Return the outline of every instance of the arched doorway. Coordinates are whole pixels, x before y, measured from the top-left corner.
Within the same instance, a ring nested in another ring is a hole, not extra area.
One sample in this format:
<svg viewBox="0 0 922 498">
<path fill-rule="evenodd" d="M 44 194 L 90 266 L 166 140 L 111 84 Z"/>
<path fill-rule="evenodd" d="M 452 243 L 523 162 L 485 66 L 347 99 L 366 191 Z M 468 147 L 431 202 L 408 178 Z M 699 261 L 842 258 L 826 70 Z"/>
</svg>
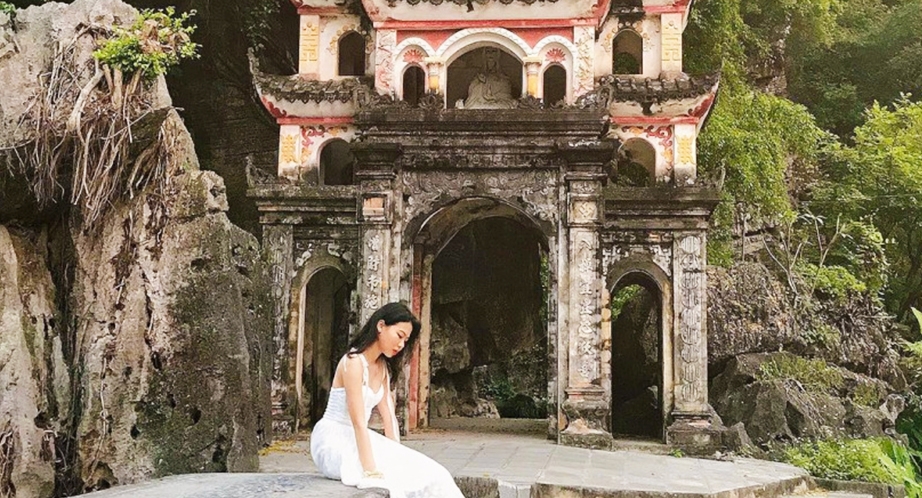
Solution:
<svg viewBox="0 0 922 498">
<path fill-rule="evenodd" d="M 638 437 L 662 440 L 664 427 L 663 336 L 663 296 L 656 282 L 643 272 L 629 272 L 619 279 L 612 292 L 609 305 L 611 312 L 611 395 L 612 399 L 611 430 L 614 436 Z"/>
<path fill-rule="evenodd" d="M 546 69 L 543 76 L 543 88 L 544 104 L 548 106 L 552 106 L 566 99 L 567 87 L 567 76 L 566 71 L 560 64 L 553 64 Z"/>
<path fill-rule="evenodd" d="M 341 139 L 335 139 L 324 144 L 320 154 L 320 167 L 319 176 L 321 185 L 352 185 L 354 182 L 354 167 L 355 159 L 350 146 L 347 142 Z"/>
<path fill-rule="evenodd" d="M 414 65 L 409 67 L 403 72 L 402 91 L 403 100 L 413 106 L 417 106 L 425 93 L 425 74 L 422 68 Z"/>
<path fill-rule="evenodd" d="M 625 141 L 619 150 L 616 159 L 615 175 L 612 179 L 613 183 L 620 186 L 643 187 L 649 187 L 655 183 L 656 163 L 656 150 L 648 141 L 642 138 L 632 138 Z"/>
<path fill-rule="evenodd" d="M 637 33 L 631 30 L 623 30 L 617 35 L 613 41 L 613 57 L 612 74 L 621 75 L 643 75 L 643 38 Z"/>
<path fill-rule="evenodd" d="M 548 236 L 523 212 L 500 201 L 484 198 L 465 198 L 429 217 L 415 238 L 415 256 L 423 284 L 421 314 L 424 330 L 420 346 L 419 426 L 433 424 L 441 427 L 480 428 L 490 425 L 477 423 L 478 419 L 517 418 L 534 420 L 529 426 L 537 433 L 547 433 L 548 409 L 555 409 L 556 401 L 550 392 L 548 374 L 553 348 L 549 348 L 549 296 L 553 294 L 555 265 L 550 264 Z"/>
<path fill-rule="evenodd" d="M 357 32 L 351 31 L 340 38 L 338 45 L 338 72 L 339 76 L 364 76 L 366 69 L 365 38 Z"/>
<path fill-rule="evenodd" d="M 312 273 L 300 292 L 300 318 L 295 380 L 298 384 L 299 406 L 298 425 L 302 427 L 311 426 L 321 418 L 325 409 L 337 363 L 346 352 L 350 331 L 350 312 L 349 307 L 351 288 L 344 274 L 338 268 L 324 267 Z"/>
</svg>

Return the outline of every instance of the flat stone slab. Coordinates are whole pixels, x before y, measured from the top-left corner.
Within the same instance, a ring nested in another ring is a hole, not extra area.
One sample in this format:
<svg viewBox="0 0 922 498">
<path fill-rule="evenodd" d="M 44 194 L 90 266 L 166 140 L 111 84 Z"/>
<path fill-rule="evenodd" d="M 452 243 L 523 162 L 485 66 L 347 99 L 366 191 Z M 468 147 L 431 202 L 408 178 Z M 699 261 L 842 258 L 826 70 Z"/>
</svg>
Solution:
<svg viewBox="0 0 922 498">
<path fill-rule="evenodd" d="M 442 464 L 457 478 L 491 479 L 498 483 L 500 498 L 579 496 L 588 492 L 594 497 L 655 497 L 718 498 L 744 496 L 776 497 L 809 490 L 811 482 L 806 471 L 790 465 L 753 459 L 740 458 L 729 461 L 720 461 L 652 454 L 644 452 L 591 450 L 557 445 L 539 436 L 523 434 L 474 433 L 458 431 L 428 431 L 414 434 L 404 440 L 404 444 L 425 454 Z M 277 444 L 260 459 L 261 472 L 317 472 L 310 457 L 309 440 Z"/>
<path fill-rule="evenodd" d="M 280 497 L 293 498 L 386 498 L 390 495 L 384 490 L 358 490 L 327 479 L 319 475 L 306 473 L 292 474 L 264 474 L 227 473 L 223 474 L 192 474 L 172 476 L 140 484 L 120 486 L 107 490 L 81 495 L 90 498 L 250 498 L 255 497 L 276 498 Z"/>
</svg>

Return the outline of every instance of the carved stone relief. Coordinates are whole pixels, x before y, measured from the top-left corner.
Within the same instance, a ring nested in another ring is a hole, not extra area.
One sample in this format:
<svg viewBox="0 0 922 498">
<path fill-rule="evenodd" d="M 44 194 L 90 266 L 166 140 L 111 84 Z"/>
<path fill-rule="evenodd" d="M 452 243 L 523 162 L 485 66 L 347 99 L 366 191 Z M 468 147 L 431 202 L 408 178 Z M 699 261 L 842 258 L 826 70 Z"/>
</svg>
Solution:
<svg viewBox="0 0 922 498">
<path fill-rule="evenodd" d="M 488 195 L 515 202 L 518 198 L 525 204 L 526 212 L 538 219 L 552 223 L 558 223 L 558 171 L 540 170 L 527 171 L 468 172 L 448 171 L 434 171 L 430 172 L 404 171 L 401 180 L 408 198 L 404 204 L 404 215 L 406 220 L 411 220 L 421 214 L 431 212 L 435 207 L 436 202 L 442 195 L 453 198 L 460 198 L 466 195 Z"/>
<path fill-rule="evenodd" d="M 571 232 L 576 249 L 577 275 L 576 283 L 578 287 L 578 321 L 576 347 L 578 358 L 577 370 L 579 374 L 586 383 L 592 382 L 599 377 L 598 344 L 599 340 L 598 330 L 595 325 L 596 315 L 600 313 L 596 266 L 597 262 L 597 245 L 594 233 L 586 231 Z"/>
<path fill-rule="evenodd" d="M 607 276 L 611 266 L 621 260 L 637 254 L 648 255 L 655 264 L 668 276 L 672 276 L 672 247 L 658 244 L 647 245 L 643 244 L 633 244 L 621 243 L 613 246 L 603 248 L 603 272 Z"/>
<path fill-rule="evenodd" d="M 703 297 L 704 264 L 702 260 L 702 241 L 697 235 L 688 235 L 679 240 L 677 246 L 677 271 L 681 271 L 677 282 L 679 310 L 678 327 L 680 344 L 676 345 L 680 356 L 679 369 L 680 383 L 677 390 L 678 401 L 693 405 L 705 402 L 707 393 L 705 392 L 706 382 L 703 370 L 706 360 L 703 339 L 702 301 Z"/>
<path fill-rule="evenodd" d="M 285 378 L 285 368 L 288 364 L 288 325 L 287 318 L 291 280 L 290 276 L 293 250 L 292 227 L 288 225 L 269 225 L 264 228 L 264 246 L 268 261 L 272 283 L 272 297 L 275 321 L 273 332 L 273 343 L 277 360 L 273 365 L 271 384 L 271 396 L 273 404 L 273 416 L 278 415 L 286 409 L 288 389 L 288 384 Z M 293 430 L 293 427 L 279 427 L 284 431 Z"/>
<path fill-rule="evenodd" d="M 365 291 L 363 295 L 363 308 L 366 310 L 374 310 L 382 305 L 381 295 L 383 290 L 382 286 L 383 280 L 381 274 L 383 270 L 383 260 L 382 251 L 384 242 L 382 234 L 377 231 L 369 231 L 366 235 L 365 241 L 366 249 L 365 267 L 363 271 L 365 282 Z"/>
</svg>

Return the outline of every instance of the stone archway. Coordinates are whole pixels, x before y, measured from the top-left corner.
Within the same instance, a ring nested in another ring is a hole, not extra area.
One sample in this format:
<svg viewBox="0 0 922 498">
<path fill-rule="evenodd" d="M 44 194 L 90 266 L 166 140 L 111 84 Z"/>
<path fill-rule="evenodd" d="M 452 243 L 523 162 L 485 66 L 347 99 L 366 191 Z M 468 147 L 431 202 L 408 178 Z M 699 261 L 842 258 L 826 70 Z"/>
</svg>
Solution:
<svg viewBox="0 0 922 498">
<path fill-rule="evenodd" d="M 439 210 L 426 219 L 415 238 L 414 258 L 421 263 L 413 266 L 419 274 L 423 333 L 420 343 L 417 410 L 419 426 L 427 426 L 431 420 L 449 418 L 527 418 L 543 420 L 535 426 L 543 429 L 552 399 L 548 380 L 549 365 L 556 365 L 549 352 L 548 296 L 552 293 L 554 265 L 549 263 L 548 238 L 534 221 L 521 210 L 497 200 L 485 198 L 465 198 Z"/>
<path fill-rule="evenodd" d="M 672 298 L 670 279 L 661 268 L 647 258 L 636 255 L 617 262 L 609 273 L 610 299 L 608 305 L 611 312 L 610 319 L 602 325 L 610 329 L 602 334 L 610 338 L 611 359 L 610 366 L 611 433 L 616 437 L 621 436 L 648 438 L 662 441 L 673 405 L 672 316 Z"/>
<path fill-rule="evenodd" d="M 294 417 L 298 428 L 311 426 L 321 418 L 327 402 L 334 372 L 339 359 L 346 351 L 350 334 L 351 315 L 350 303 L 353 284 L 340 264 L 318 262 L 303 269 L 295 283 L 290 326 L 291 370 L 291 380 L 296 399 Z"/>
</svg>

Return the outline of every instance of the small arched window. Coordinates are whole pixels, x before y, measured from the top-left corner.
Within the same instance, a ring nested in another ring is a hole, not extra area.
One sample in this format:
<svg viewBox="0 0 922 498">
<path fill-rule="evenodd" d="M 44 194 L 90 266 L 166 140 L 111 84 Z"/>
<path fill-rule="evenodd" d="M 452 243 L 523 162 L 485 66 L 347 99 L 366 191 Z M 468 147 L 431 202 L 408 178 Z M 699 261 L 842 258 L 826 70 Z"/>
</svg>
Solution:
<svg viewBox="0 0 922 498">
<path fill-rule="evenodd" d="M 544 73 L 543 80 L 543 93 L 545 106 L 551 106 L 566 99 L 567 89 L 567 77 L 566 70 L 558 64 L 554 64 L 547 68 Z"/>
<path fill-rule="evenodd" d="M 338 47 L 338 74 L 341 76 L 364 76 L 366 65 L 365 42 L 364 37 L 359 33 L 352 31 L 345 35 L 339 40 Z"/>
<path fill-rule="evenodd" d="M 339 139 L 335 139 L 327 143 L 321 151 L 320 158 L 320 185 L 352 185 L 354 182 L 353 176 L 355 160 L 349 144 L 343 140 Z"/>
<path fill-rule="evenodd" d="M 425 92 L 425 74 L 422 68 L 414 65 L 407 68 L 403 74 L 403 100 L 413 106 L 418 105 Z"/>
<path fill-rule="evenodd" d="M 616 165 L 614 183 L 622 186 L 645 187 L 652 186 L 655 180 L 656 164 L 656 151 L 650 143 L 641 138 L 633 138 L 624 142 L 619 150 Z"/>
<path fill-rule="evenodd" d="M 643 74 L 643 40 L 641 36 L 635 32 L 630 30 L 623 30 L 615 38 L 613 42 L 613 57 L 612 74 L 629 75 L 638 75 Z"/>
</svg>

